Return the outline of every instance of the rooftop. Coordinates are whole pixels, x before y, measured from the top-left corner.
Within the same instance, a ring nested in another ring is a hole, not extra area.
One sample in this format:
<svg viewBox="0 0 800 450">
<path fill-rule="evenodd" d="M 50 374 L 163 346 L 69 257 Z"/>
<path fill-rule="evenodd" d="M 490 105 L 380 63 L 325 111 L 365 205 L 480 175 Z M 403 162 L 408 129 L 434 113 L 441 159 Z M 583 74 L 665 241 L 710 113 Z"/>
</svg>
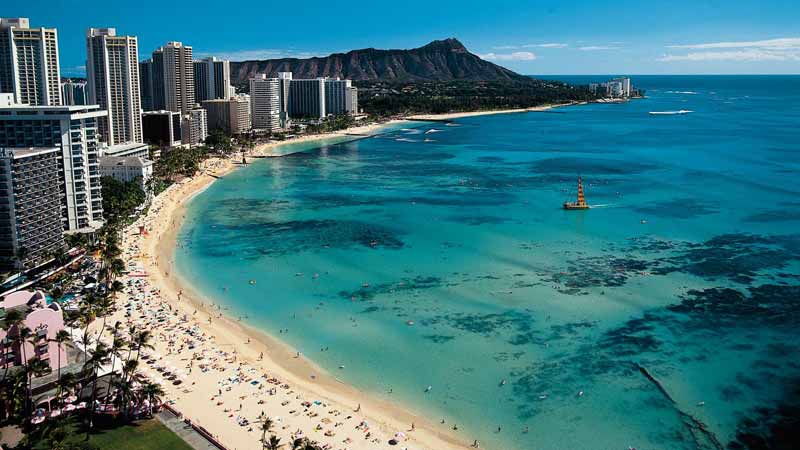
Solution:
<svg viewBox="0 0 800 450">
<path fill-rule="evenodd" d="M 101 157 L 99 161 L 101 166 L 118 166 L 141 167 L 146 167 L 154 164 L 149 160 L 138 157 L 129 156 L 123 157 L 109 156 Z"/>
<path fill-rule="evenodd" d="M 41 154 L 60 151 L 60 149 L 56 147 L 31 147 L 27 148 L 0 148 L 0 158 L 14 157 L 14 159 L 18 159 L 22 158 L 29 157 Z"/>
</svg>

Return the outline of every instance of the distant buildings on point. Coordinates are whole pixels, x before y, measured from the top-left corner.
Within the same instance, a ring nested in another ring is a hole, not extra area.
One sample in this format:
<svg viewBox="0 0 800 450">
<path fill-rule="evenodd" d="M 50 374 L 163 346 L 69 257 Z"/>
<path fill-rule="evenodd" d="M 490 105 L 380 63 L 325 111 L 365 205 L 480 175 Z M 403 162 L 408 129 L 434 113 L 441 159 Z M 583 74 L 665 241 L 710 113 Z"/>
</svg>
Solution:
<svg viewBox="0 0 800 450">
<path fill-rule="evenodd" d="M 589 89 L 593 94 L 602 96 L 606 98 L 628 98 L 638 96 L 639 94 L 637 90 L 633 88 L 630 78 L 624 77 L 615 78 L 607 82 L 601 83 L 593 83 L 589 84 Z"/>
</svg>

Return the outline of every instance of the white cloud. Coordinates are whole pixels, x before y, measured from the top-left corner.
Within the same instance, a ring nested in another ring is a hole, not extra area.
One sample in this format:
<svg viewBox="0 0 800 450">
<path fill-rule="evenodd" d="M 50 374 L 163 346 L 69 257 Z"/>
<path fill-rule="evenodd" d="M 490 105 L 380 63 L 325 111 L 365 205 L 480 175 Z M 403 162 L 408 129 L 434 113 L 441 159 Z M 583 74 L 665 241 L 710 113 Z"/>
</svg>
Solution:
<svg viewBox="0 0 800 450">
<path fill-rule="evenodd" d="M 523 52 L 501 53 L 495 53 L 491 52 L 486 54 L 479 55 L 482 59 L 497 61 L 530 61 L 536 59 L 536 54 L 529 52 Z"/>
<path fill-rule="evenodd" d="M 696 44 L 680 45 L 672 45 L 666 47 L 670 48 L 701 49 L 736 48 L 765 48 L 778 50 L 795 49 L 800 49 L 800 38 L 780 38 L 774 39 L 755 41 L 741 41 L 723 42 Z"/>
<path fill-rule="evenodd" d="M 593 45 L 591 46 L 587 46 L 579 47 L 579 50 L 584 51 L 599 51 L 618 50 L 619 48 L 620 47 L 608 46 L 601 46 Z"/>
<path fill-rule="evenodd" d="M 742 50 L 710 52 L 694 52 L 683 55 L 675 55 L 669 54 L 658 58 L 658 61 L 664 62 L 683 61 L 733 61 L 737 62 L 750 61 L 800 61 L 800 53 L 773 52 L 756 49 Z"/>
<path fill-rule="evenodd" d="M 702 50 L 708 51 L 697 51 L 684 54 L 666 54 L 656 60 L 663 62 L 684 61 L 731 61 L 735 62 L 754 61 L 800 61 L 800 38 L 780 38 L 775 39 L 752 41 L 736 41 L 692 44 L 670 45 L 666 48 L 679 49 Z"/>
<path fill-rule="evenodd" d="M 568 47 L 568 43 L 543 43 L 539 44 L 535 44 L 513 45 L 504 45 L 491 47 L 495 50 L 508 50 L 519 49 L 542 48 L 563 48 Z"/>
<path fill-rule="evenodd" d="M 237 61 L 258 60 L 284 58 L 310 58 L 310 57 L 327 55 L 327 53 L 300 52 L 292 50 L 276 49 L 253 49 L 247 50 L 209 52 L 198 52 L 193 55 L 197 58 L 204 58 L 210 56 L 215 56 L 222 59 Z"/>
<path fill-rule="evenodd" d="M 568 47 L 568 44 L 564 43 L 544 43 L 540 44 L 529 44 L 523 47 L 528 48 L 563 48 Z"/>
</svg>

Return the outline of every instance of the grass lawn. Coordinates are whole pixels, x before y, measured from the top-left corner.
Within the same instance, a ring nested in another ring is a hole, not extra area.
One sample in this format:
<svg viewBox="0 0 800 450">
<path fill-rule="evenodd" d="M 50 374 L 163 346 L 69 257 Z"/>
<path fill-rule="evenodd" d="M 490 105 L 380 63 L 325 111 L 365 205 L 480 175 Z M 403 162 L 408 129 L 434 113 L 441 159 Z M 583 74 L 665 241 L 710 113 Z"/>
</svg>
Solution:
<svg viewBox="0 0 800 450">
<path fill-rule="evenodd" d="M 156 419 L 146 420 L 111 429 L 106 429 L 97 434 L 93 434 L 89 442 L 101 450 L 191 450 L 193 448 Z"/>
<path fill-rule="evenodd" d="M 136 422 L 131 424 L 105 423 L 97 420 L 95 428 L 90 437 L 88 444 L 85 440 L 85 430 L 81 424 L 74 421 L 66 422 L 61 430 L 65 436 L 64 442 L 78 444 L 87 448 L 102 450 L 191 450 L 193 448 L 156 419 L 150 419 Z M 48 439 L 40 435 L 29 435 L 34 450 L 49 450 L 51 445 Z M 50 437 L 54 436 L 52 431 L 46 433 Z"/>
</svg>

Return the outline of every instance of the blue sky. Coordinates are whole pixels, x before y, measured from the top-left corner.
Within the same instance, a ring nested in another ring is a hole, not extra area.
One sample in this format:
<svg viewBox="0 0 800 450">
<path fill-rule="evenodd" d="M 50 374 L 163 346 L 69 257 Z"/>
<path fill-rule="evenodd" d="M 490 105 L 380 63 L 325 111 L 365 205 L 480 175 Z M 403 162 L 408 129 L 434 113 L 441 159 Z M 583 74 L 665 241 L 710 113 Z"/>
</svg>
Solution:
<svg viewBox="0 0 800 450">
<path fill-rule="evenodd" d="M 85 58 L 85 30 L 89 27 L 116 27 L 119 34 L 131 34 L 139 37 L 140 59 L 144 59 L 157 47 L 173 39 L 194 47 L 195 55 L 215 55 L 238 60 L 289 56 L 304 57 L 361 48 L 414 48 L 435 39 L 457 37 L 473 52 L 523 74 L 689 74 L 800 73 L 800 0 L 783 0 L 561 1 L 557 0 L 425 1 L 279 1 L 273 0 L 224 2 L 219 0 L 170 1 L 166 0 L 109 1 L 5 0 L 1 13 L 7 17 L 29 17 L 33 26 L 58 27 L 62 70 L 65 75 L 82 74 Z"/>
</svg>

